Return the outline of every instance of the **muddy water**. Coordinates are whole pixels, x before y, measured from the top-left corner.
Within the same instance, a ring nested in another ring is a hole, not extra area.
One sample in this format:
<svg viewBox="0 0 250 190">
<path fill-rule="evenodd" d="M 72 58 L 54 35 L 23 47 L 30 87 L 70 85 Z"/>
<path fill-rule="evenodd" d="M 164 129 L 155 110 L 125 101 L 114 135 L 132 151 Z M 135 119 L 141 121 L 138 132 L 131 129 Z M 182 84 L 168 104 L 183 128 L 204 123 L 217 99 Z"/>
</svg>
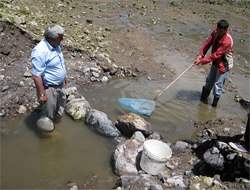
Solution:
<svg viewBox="0 0 250 190">
<path fill-rule="evenodd" d="M 112 172 L 110 165 L 110 156 L 114 147 L 112 140 L 101 136 L 92 131 L 82 122 L 73 121 L 68 115 L 64 115 L 63 120 L 60 124 L 56 124 L 56 128 L 54 132 L 50 134 L 40 134 L 36 132 L 36 121 L 39 116 L 36 112 L 13 120 L 7 121 L 3 127 L 3 135 L 1 139 L 1 188 L 21 189 L 19 188 L 30 189 L 35 188 L 39 189 L 64 188 L 67 182 L 73 181 L 79 183 L 86 183 L 94 175 L 99 176 L 98 185 L 98 189 L 113 187 L 117 178 Z M 240 107 L 239 103 L 232 101 L 234 97 L 234 93 L 226 92 L 221 100 L 217 109 L 211 107 L 212 97 L 210 95 L 209 105 L 199 102 L 201 88 L 204 82 L 206 74 L 200 72 L 202 69 L 198 67 L 193 67 L 168 89 L 163 95 L 158 98 L 156 108 L 153 114 L 149 117 L 143 116 L 151 125 L 154 130 L 160 132 L 166 141 L 174 142 L 178 140 L 190 140 L 194 131 L 193 125 L 194 121 L 204 121 L 222 116 L 241 116 L 246 114 L 246 111 Z M 127 114 L 129 111 L 120 106 L 117 99 L 122 97 L 152 99 L 162 90 L 172 82 L 173 78 L 166 78 L 160 81 L 156 81 L 144 79 L 119 79 L 110 81 L 106 84 L 100 84 L 90 87 L 82 92 L 93 108 L 104 112 L 109 115 L 111 120 L 115 121 L 119 115 Z M 157 63 L 167 58 L 170 60 L 177 60 L 178 65 L 171 65 L 175 71 L 177 76 L 189 66 L 191 60 L 187 57 L 180 56 L 177 52 L 171 53 L 166 51 L 164 52 L 155 52 L 155 58 Z M 92 183 L 96 184 L 96 180 Z"/>
<path fill-rule="evenodd" d="M 208 104 L 204 104 L 199 101 L 201 93 L 201 89 L 203 85 L 207 74 L 202 72 L 204 71 L 202 67 L 195 66 L 190 69 L 166 91 L 157 99 L 156 108 L 151 117 L 141 116 L 150 123 L 154 130 L 158 131 L 163 135 L 165 140 L 172 142 L 179 140 L 191 140 L 191 136 L 194 131 L 193 125 L 195 121 L 199 121 L 203 122 L 217 117 L 226 116 L 246 116 L 246 111 L 238 104 L 240 103 L 234 101 L 235 92 L 227 92 L 223 94 L 223 98 L 221 99 L 217 108 L 211 107 L 213 99 L 212 92 L 209 98 Z M 166 78 L 160 81 L 157 81 L 145 79 L 120 79 L 112 81 L 103 86 L 91 87 L 84 92 L 83 93 L 92 106 L 108 114 L 114 122 L 118 116 L 131 112 L 121 106 L 117 101 L 118 98 L 140 98 L 152 100 L 191 64 L 193 60 L 178 53 L 165 51 L 163 52 L 155 52 L 156 63 L 160 63 L 167 59 L 170 66 L 176 73 L 173 78 Z M 240 83 L 244 85 L 250 83 L 246 78 Z"/>
<path fill-rule="evenodd" d="M 1 189 L 60 189 L 65 188 L 67 182 L 87 183 L 92 175 L 99 175 L 97 189 L 111 189 L 114 185 L 117 177 L 113 175 L 110 165 L 110 156 L 114 147 L 112 141 L 93 132 L 82 122 L 73 121 L 69 116 L 64 115 L 63 120 L 60 124 L 57 124 L 54 132 L 50 134 L 40 134 L 36 132 L 36 120 L 39 116 L 35 113 L 4 122 L 2 129 L 1 146 Z M 206 74 L 202 73 L 202 67 L 193 67 L 158 99 L 155 111 L 151 117 L 144 117 L 151 125 L 154 130 L 160 132 L 166 141 L 174 142 L 178 140 L 190 140 L 194 130 L 193 125 L 194 121 L 204 121 L 222 116 L 244 116 L 248 113 L 238 103 L 233 101 L 235 92 L 226 92 L 220 101 L 217 109 L 211 107 L 212 99 L 210 95 L 209 104 L 204 104 L 199 101 L 200 92 L 205 80 Z M 112 121 L 116 120 L 118 116 L 129 112 L 118 104 L 117 99 L 122 97 L 152 99 L 162 90 L 176 77 L 192 63 L 193 59 L 175 52 L 169 52 L 163 47 L 162 51 L 155 52 L 155 58 L 156 64 L 166 63 L 174 70 L 175 74 L 173 78 L 164 78 L 160 81 L 156 81 L 144 79 L 121 79 L 110 81 L 106 84 L 98 84 L 81 92 L 89 102 L 93 108 L 104 112 L 108 114 Z M 250 74 L 244 72 L 244 66 L 235 64 L 233 72 L 230 76 L 238 88 L 243 97 L 249 97 L 249 79 L 245 76 Z M 204 32 L 213 29 L 207 26 L 206 28 L 196 29 L 197 35 L 185 28 L 175 28 L 176 31 L 185 34 L 185 37 L 194 38 L 198 41 L 204 41 L 207 36 Z M 248 49 L 241 44 L 236 32 L 235 49 L 240 55 L 248 60 L 249 53 Z M 165 37 L 161 36 L 165 29 L 158 26 L 156 32 L 147 28 L 139 28 L 164 40 Z M 126 19 L 125 20 L 113 22 L 120 26 L 126 25 L 132 27 L 136 27 Z M 246 39 L 248 43 L 250 39 Z"/>
</svg>

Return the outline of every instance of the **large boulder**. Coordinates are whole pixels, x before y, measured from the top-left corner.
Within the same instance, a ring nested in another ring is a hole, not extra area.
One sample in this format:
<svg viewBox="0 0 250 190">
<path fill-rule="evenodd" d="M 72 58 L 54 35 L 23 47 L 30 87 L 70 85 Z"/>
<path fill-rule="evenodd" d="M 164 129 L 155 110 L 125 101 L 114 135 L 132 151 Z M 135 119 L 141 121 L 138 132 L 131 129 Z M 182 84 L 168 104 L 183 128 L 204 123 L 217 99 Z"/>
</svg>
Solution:
<svg viewBox="0 0 250 190">
<path fill-rule="evenodd" d="M 109 137 L 117 137 L 121 135 L 120 131 L 116 128 L 114 127 L 112 122 L 105 113 L 99 111 L 94 109 L 90 109 L 89 113 L 88 111 L 85 118 L 85 123 L 90 126 L 92 130 L 102 135 Z"/>
<path fill-rule="evenodd" d="M 111 164 L 113 168 L 114 173 L 119 176 L 133 174 L 137 174 L 140 167 L 139 168 L 139 163 L 142 150 L 143 150 L 143 141 L 135 139 L 129 139 L 117 145 L 116 149 L 113 152 L 111 158 Z"/>
<path fill-rule="evenodd" d="M 81 98 L 74 98 L 69 101 L 66 105 L 66 110 L 65 108 L 66 113 L 70 115 L 73 119 L 78 120 L 84 120 L 85 117 L 87 112 L 91 109 L 91 107 L 89 103 L 84 97 L 79 97 Z"/>
<path fill-rule="evenodd" d="M 152 135 L 153 131 L 149 122 L 145 121 L 143 118 L 138 115 L 133 113 L 131 113 L 121 116 L 119 116 L 117 121 L 115 125 L 124 136 L 131 137 L 134 133 L 134 132 L 138 131 L 142 132 L 145 137 L 148 137 L 151 133 Z"/>
</svg>

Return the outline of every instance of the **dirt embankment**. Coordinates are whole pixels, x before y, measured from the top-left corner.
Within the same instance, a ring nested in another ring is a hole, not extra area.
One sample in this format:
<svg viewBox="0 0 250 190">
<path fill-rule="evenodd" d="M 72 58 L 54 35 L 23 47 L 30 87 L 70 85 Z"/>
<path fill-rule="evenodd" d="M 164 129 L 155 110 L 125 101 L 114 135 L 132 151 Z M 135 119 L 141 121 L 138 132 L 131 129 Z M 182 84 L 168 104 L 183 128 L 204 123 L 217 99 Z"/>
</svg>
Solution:
<svg viewBox="0 0 250 190">
<path fill-rule="evenodd" d="M 124 76 L 143 77 L 152 76 L 156 79 L 161 79 L 163 74 L 168 77 L 172 77 L 171 69 L 167 66 L 163 64 L 155 64 L 152 52 L 153 50 L 162 48 L 162 44 L 159 39 L 152 38 L 150 34 L 142 31 L 137 27 L 127 27 L 122 29 L 116 28 L 110 31 L 107 27 L 105 33 L 109 34 L 108 40 L 112 41 L 111 46 L 103 47 L 100 54 L 95 54 L 95 44 L 88 43 L 89 49 L 86 51 L 81 48 L 73 48 L 66 43 L 62 45 L 62 48 L 67 66 L 69 82 L 69 86 L 81 87 L 85 85 L 90 85 L 94 82 L 99 82 L 103 76 L 124 77 Z M 26 111 L 33 111 L 37 106 L 36 88 L 31 77 L 31 73 L 32 65 L 30 61 L 30 52 L 39 39 L 32 37 L 24 30 L 16 26 L 9 22 L 0 21 L 0 67 L 1 71 L 0 76 L 0 93 L 1 97 L 0 112 L 0 117 L 12 117 Z M 175 33 L 174 29 L 176 25 L 181 23 L 186 27 L 190 24 L 215 24 L 221 17 L 228 18 L 232 21 L 232 28 L 239 31 L 244 38 L 249 38 L 247 33 L 249 26 L 245 23 L 249 23 L 248 16 L 241 7 L 237 8 L 229 7 L 231 11 L 230 14 L 224 10 L 226 8 L 220 5 L 212 5 L 202 6 L 198 3 L 180 1 L 169 3 L 166 7 L 164 4 L 165 11 L 161 11 L 161 5 L 153 1 L 144 5 L 134 3 L 129 1 L 125 1 L 118 4 L 114 4 L 113 7 L 129 7 L 135 11 L 130 13 L 131 18 L 136 26 L 138 15 L 146 15 L 155 11 L 155 14 L 141 22 L 140 27 L 146 26 L 149 23 L 159 22 L 164 23 L 168 30 L 168 35 L 173 37 L 169 44 L 170 50 L 177 50 L 191 56 L 195 56 L 199 49 L 202 42 L 192 38 L 186 38 L 183 41 L 183 32 Z M 242 139 L 242 131 L 244 131 L 246 122 L 246 118 L 220 118 L 215 121 L 209 121 L 205 124 L 201 123 L 196 123 L 195 127 L 200 131 L 194 134 L 198 143 L 210 139 L 214 140 L 219 137 L 225 141 Z M 99 67 L 102 71 L 97 79 L 90 75 L 84 75 L 83 70 L 87 67 Z M 223 182 L 229 189 L 247 188 L 248 186 L 239 180 Z M 84 28 L 84 34 L 78 36 L 70 31 L 77 41 L 81 41 L 76 37 L 89 41 L 85 36 L 91 28 Z M 1 4 L 5 10 L 9 15 L 14 9 L 19 10 L 9 2 L 8 5 Z M 181 153 L 182 163 L 188 163 L 190 152 Z M 236 90 L 233 85 L 227 83 L 226 90 Z M 31 7 L 27 6 L 21 10 L 28 12 L 32 12 Z M 46 20 L 46 24 L 51 22 L 46 18 L 41 18 L 41 24 L 45 26 L 42 20 Z M 68 19 L 79 18 L 74 15 L 69 15 Z M 108 63 L 110 59 L 116 66 L 110 66 Z M 31 19 L 33 14 L 29 13 L 26 19 Z M 164 14 L 166 18 L 160 19 L 159 15 Z M 88 7 L 86 9 L 93 12 L 93 8 Z M 206 11 L 206 7 L 212 8 L 210 11 Z M 226 132 L 225 128 L 230 128 L 230 132 Z M 203 151 L 196 152 L 197 156 Z M 35 34 L 42 32 L 36 30 Z M 185 169 L 183 165 L 179 170 Z M 220 15 L 216 14 L 220 10 Z M 66 15 L 70 12 L 64 12 Z M 31 27 L 30 31 L 34 32 Z M 151 11 L 149 7 L 153 7 Z M 239 62 L 244 61 L 239 59 Z"/>
<path fill-rule="evenodd" d="M 18 27 L 8 22 L 0 22 L 1 39 L 0 50 L 0 60 L 1 76 L 0 80 L 1 102 L 1 108 L 0 113 L 1 117 L 11 117 L 26 110 L 32 111 L 37 105 L 36 100 L 36 92 L 34 84 L 31 78 L 31 72 L 32 66 L 30 60 L 30 54 L 32 49 L 43 36 L 43 31 L 49 23 L 58 23 L 64 26 L 66 30 L 65 38 L 62 47 L 68 72 L 69 86 L 76 86 L 89 85 L 94 82 L 100 82 L 103 76 L 113 76 L 122 77 L 126 76 L 141 77 L 149 77 L 156 80 L 161 79 L 164 74 L 167 78 L 172 77 L 173 73 L 166 63 L 156 64 L 154 52 L 166 47 L 169 51 L 175 50 L 194 58 L 199 51 L 203 41 L 195 36 L 186 36 L 184 28 L 189 29 L 196 25 L 203 27 L 210 25 L 214 26 L 219 19 L 227 17 L 230 21 L 230 27 L 235 31 L 242 36 L 241 40 L 243 44 L 249 41 L 248 30 L 250 25 L 247 25 L 249 4 L 235 4 L 236 6 L 215 1 L 209 4 L 198 3 L 194 1 L 177 1 L 173 2 L 159 1 L 144 1 L 140 2 L 125 1 L 113 3 L 108 1 L 104 1 L 100 4 L 84 3 L 80 1 L 61 3 L 48 7 L 46 2 L 39 1 L 34 3 L 26 0 L 20 1 L 8 1 L 0 3 L 0 16 L 1 20 L 9 20 L 15 23 Z M 84 73 L 84 69 L 88 67 L 99 67 L 102 72 L 98 79 Z M 159 33 L 157 37 L 150 34 L 154 31 L 158 32 L 157 27 L 167 29 Z M 225 90 L 235 90 L 234 85 L 227 82 Z M 246 65 L 245 60 L 237 58 L 238 65 Z"/>
</svg>

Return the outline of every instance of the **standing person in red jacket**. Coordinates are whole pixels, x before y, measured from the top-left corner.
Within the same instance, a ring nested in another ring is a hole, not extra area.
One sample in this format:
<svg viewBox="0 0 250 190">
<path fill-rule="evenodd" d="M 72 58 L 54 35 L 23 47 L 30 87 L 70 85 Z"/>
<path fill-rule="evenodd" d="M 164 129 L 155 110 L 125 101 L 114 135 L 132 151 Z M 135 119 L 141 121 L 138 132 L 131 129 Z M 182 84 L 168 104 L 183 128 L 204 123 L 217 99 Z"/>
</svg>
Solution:
<svg viewBox="0 0 250 190">
<path fill-rule="evenodd" d="M 210 95 L 210 92 L 213 88 L 213 93 L 214 97 L 212 105 L 213 107 L 217 107 L 218 102 L 221 97 L 224 84 L 227 77 L 229 73 L 233 66 L 234 55 L 233 40 L 231 36 L 228 31 L 229 23 L 225 20 L 221 20 L 217 23 L 217 27 L 213 31 L 207 40 L 202 47 L 201 50 L 194 63 L 196 65 L 202 64 L 203 65 L 212 62 L 210 73 L 206 79 L 206 83 L 203 87 L 201 97 L 201 101 L 207 101 L 208 96 Z M 212 46 L 210 55 L 206 57 L 205 56 L 207 52 L 211 46 Z"/>
</svg>

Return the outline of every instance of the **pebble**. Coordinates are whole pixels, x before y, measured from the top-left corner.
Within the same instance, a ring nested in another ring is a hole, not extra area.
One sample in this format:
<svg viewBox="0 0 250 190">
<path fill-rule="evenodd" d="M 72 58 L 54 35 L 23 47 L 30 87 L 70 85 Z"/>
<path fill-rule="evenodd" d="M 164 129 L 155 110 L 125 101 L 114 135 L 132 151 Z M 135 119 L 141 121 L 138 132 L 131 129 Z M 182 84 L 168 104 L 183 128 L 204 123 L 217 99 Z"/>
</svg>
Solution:
<svg viewBox="0 0 250 190">
<path fill-rule="evenodd" d="M 9 86 L 4 86 L 1 91 L 2 92 L 3 92 L 9 89 Z"/>
<path fill-rule="evenodd" d="M 97 68 L 92 67 L 91 66 L 90 71 L 94 72 L 99 73 L 99 69 Z"/>
<path fill-rule="evenodd" d="M 23 114 L 27 112 L 27 108 L 25 106 L 21 105 L 20 104 L 18 111 L 19 114 Z"/>
<path fill-rule="evenodd" d="M 108 81 L 108 77 L 104 76 L 103 77 L 101 80 L 102 83 L 104 83 Z"/>
<path fill-rule="evenodd" d="M 99 78 L 100 77 L 99 73 L 95 72 L 92 72 L 92 74 L 95 78 Z"/>
</svg>

